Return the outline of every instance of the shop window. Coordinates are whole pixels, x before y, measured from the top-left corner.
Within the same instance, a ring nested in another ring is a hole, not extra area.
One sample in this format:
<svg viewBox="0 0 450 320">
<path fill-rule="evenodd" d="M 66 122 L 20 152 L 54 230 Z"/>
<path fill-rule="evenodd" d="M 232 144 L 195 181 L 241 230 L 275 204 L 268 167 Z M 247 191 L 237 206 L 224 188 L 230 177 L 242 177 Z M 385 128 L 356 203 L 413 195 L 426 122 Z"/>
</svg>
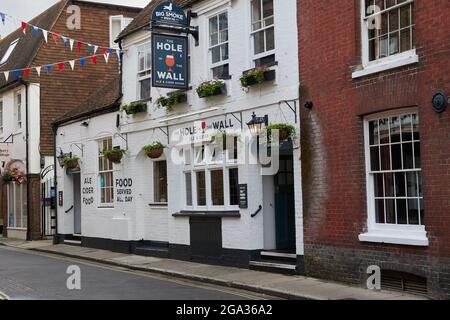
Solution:
<svg viewBox="0 0 450 320">
<path fill-rule="evenodd" d="M 215 206 L 223 206 L 224 204 L 224 187 L 223 170 L 221 169 L 219 170 L 212 170 L 210 171 L 211 181 L 211 195 L 212 205 Z"/>
<path fill-rule="evenodd" d="M 167 161 L 157 161 L 153 162 L 154 170 L 154 201 L 160 203 L 168 203 L 167 184 Z"/>
<path fill-rule="evenodd" d="M 193 205 L 192 192 L 192 176 L 191 172 L 186 172 L 185 175 L 185 179 L 186 197 L 186 202 L 187 206 L 191 206 Z"/>
<path fill-rule="evenodd" d="M 234 206 L 239 204 L 239 188 L 238 183 L 239 185 L 238 178 L 238 169 L 236 168 L 232 168 L 228 170 L 229 178 L 229 189 L 230 205 Z"/>
<path fill-rule="evenodd" d="M 200 171 L 196 172 L 197 200 L 197 205 L 200 206 L 206 206 L 206 186 L 205 171 Z"/>
<path fill-rule="evenodd" d="M 99 141 L 99 159 L 98 157 L 99 165 L 99 183 L 100 197 L 99 201 L 101 206 L 112 206 L 114 202 L 114 197 L 113 174 L 113 163 L 102 155 L 102 151 L 112 149 L 112 138 L 110 137 Z"/>
<path fill-rule="evenodd" d="M 8 224 L 9 228 L 27 229 L 27 191 L 26 184 L 20 184 L 16 182 L 12 182 L 7 186 L 8 194 Z"/>
</svg>

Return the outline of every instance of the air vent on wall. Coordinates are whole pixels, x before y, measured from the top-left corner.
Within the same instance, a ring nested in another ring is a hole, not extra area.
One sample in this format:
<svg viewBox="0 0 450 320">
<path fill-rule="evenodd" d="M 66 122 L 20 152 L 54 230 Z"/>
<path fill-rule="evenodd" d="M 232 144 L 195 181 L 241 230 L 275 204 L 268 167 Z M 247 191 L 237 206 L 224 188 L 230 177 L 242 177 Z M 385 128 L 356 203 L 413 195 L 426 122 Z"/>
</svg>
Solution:
<svg viewBox="0 0 450 320">
<path fill-rule="evenodd" d="M 391 290 L 400 291 L 413 294 L 426 296 L 428 294 L 427 287 L 427 280 L 426 278 L 407 273 L 397 271 L 389 270 L 382 270 L 381 275 L 381 288 L 387 290 Z"/>
</svg>

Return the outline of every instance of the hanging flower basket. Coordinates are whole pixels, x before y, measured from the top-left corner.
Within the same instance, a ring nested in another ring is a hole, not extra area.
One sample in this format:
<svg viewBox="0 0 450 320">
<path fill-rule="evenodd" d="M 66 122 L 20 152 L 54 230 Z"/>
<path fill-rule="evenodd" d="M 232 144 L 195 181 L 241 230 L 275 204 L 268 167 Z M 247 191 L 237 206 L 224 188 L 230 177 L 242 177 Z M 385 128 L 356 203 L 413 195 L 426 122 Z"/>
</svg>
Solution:
<svg viewBox="0 0 450 320">
<path fill-rule="evenodd" d="M 65 157 L 61 162 L 65 169 L 71 170 L 76 169 L 79 165 L 79 158 L 77 157 Z"/>
<path fill-rule="evenodd" d="M 125 106 L 124 104 L 121 108 L 121 109 L 126 112 L 127 115 L 134 115 L 138 113 L 146 112 L 147 110 L 147 104 L 143 102 L 133 102 Z"/>
<path fill-rule="evenodd" d="M 201 83 L 196 90 L 199 97 L 200 98 L 205 98 L 219 95 L 226 94 L 226 86 L 224 82 L 220 80 L 211 80 L 213 81 L 209 81 Z"/>
<path fill-rule="evenodd" d="M 243 73 L 240 79 L 241 85 L 241 87 L 245 89 L 251 86 L 258 84 L 260 84 L 266 81 L 271 81 L 275 80 L 275 76 L 276 76 L 275 70 L 271 70 L 266 66 L 262 66 L 243 72 Z"/>
<path fill-rule="evenodd" d="M 294 126 L 288 124 L 284 124 L 280 123 L 278 124 L 270 124 L 270 125 L 266 127 L 266 133 L 268 138 L 270 139 L 272 135 L 272 130 L 278 130 L 279 132 L 279 139 L 280 141 L 284 141 L 295 136 L 296 131 Z"/>
<path fill-rule="evenodd" d="M 112 149 L 103 151 L 103 156 L 113 163 L 120 163 L 123 157 L 123 156 L 126 152 L 127 151 L 125 149 L 115 148 Z"/>
<path fill-rule="evenodd" d="M 152 159 L 157 159 L 161 157 L 164 151 L 165 146 L 162 143 L 158 142 L 152 143 L 154 144 L 144 146 L 143 148 L 145 155 Z"/>
<path fill-rule="evenodd" d="M 14 181 L 19 183 L 20 184 L 24 183 L 26 180 L 26 176 L 24 172 L 22 172 L 15 168 L 11 169 L 6 169 L 2 175 L 2 179 L 4 183 L 10 183 Z"/>
</svg>

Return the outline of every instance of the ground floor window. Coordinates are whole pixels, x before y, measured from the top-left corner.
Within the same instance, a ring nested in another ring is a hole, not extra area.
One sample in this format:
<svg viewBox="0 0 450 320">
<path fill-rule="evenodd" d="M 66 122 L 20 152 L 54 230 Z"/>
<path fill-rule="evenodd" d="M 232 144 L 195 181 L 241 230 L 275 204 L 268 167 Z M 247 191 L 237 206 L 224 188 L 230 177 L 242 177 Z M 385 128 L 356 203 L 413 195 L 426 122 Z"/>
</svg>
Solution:
<svg viewBox="0 0 450 320">
<path fill-rule="evenodd" d="M 12 182 L 7 186 L 8 198 L 8 226 L 11 228 L 20 228 L 27 229 L 27 191 L 26 184 L 20 184 L 16 182 Z"/>
<path fill-rule="evenodd" d="M 99 181 L 100 197 L 99 202 L 100 206 L 112 206 L 114 202 L 114 196 L 113 173 L 113 163 L 105 157 L 103 155 L 103 151 L 112 149 L 112 138 L 111 137 L 99 140 L 99 156 L 98 160 L 99 164 Z"/>
<path fill-rule="evenodd" d="M 160 203 L 168 203 L 167 182 L 167 161 L 156 161 L 153 163 L 154 167 L 154 201 Z"/>
</svg>

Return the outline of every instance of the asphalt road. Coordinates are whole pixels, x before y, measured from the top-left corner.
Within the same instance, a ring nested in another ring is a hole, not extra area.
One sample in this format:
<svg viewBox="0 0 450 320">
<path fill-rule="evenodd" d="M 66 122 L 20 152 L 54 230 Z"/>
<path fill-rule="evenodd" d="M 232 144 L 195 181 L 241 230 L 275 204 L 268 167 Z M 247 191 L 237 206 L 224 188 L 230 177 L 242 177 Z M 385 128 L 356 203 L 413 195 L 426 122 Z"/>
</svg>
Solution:
<svg viewBox="0 0 450 320">
<path fill-rule="evenodd" d="M 188 300 L 245 300 L 266 299 L 270 297 L 247 292 L 199 283 L 175 279 L 143 272 L 129 270 L 122 268 L 105 266 L 85 261 L 16 249 L 0 247 L 0 297 L 2 292 L 12 300 L 40 300 L 44 299 L 57 300 Z M 81 275 L 81 290 L 69 290 L 66 283 L 71 274 L 66 273 L 69 266 L 79 266 Z"/>
</svg>

